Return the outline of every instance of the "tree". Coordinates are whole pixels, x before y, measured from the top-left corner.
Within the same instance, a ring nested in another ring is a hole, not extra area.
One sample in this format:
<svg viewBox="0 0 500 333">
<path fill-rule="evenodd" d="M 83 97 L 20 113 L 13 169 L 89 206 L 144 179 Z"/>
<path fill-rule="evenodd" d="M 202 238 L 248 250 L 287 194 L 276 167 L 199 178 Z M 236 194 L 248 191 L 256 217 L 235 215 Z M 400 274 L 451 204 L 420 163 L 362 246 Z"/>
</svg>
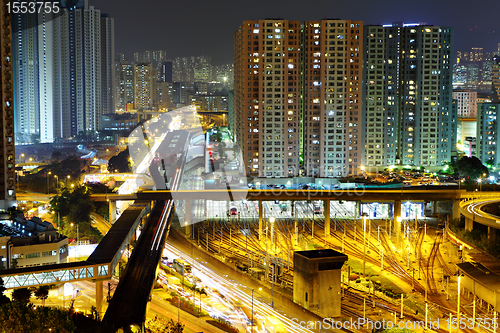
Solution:
<svg viewBox="0 0 500 333">
<path fill-rule="evenodd" d="M 95 207 L 91 199 L 91 191 L 85 186 L 78 186 L 71 189 L 65 187 L 60 194 L 52 198 L 50 202 L 52 211 L 63 219 L 62 224 L 65 235 L 75 238 L 78 230 L 80 238 L 87 238 L 93 241 L 99 241 L 101 237 L 100 233 L 91 225 L 91 214 L 95 211 Z"/>
<path fill-rule="evenodd" d="M 4 295 L 4 293 L 6 289 L 4 285 L 4 282 L 2 278 L 0 276 L 0 305 L 5 304 L 10 302 L 10 301 L 8 297 Z"/>
<path fill-rule="evenodd" d="M 47 286 L 41 286 L 37 288 L 34 294 L 34 295 L 38 300 L 42 300 L 43 304 L 44 307 L 45 305 L 45 301 L 48 297 L 49 291 L 49 287 Z"/>
<path fill-rule="evenodd" d="M 480 178 L 487 177 L 489 173 L 488 168 L 482 164 L 478 158 L 474 156 L 470 157 L 465 156 L 461 158 L 461 159 L 454 163 L 453 168 L 460 176 L 465 178 L 469 180 L 475 181 Z"/>
<path fill-rule="evenodd" d="M 14 302 L 18 302 L 24 304 L 25 304 L 29 303 L 32 293 L 28 288 L 18 288 L 20 289 L 15 289 L 12 293 L 12 297 Z"/>
<path fill-rule="evenodd" d="M 119 155 L 114 156 L 109 160 L 108 165 L 108 170 L 109 172 L 113 172 L 116 170 L 121 173 L 124 173 L 131 172 L 131 170 L 129 150 L 128 148 L 123 151 L 118 154 Z"/>
<path fill-rule="evenodd" d="M 61 158 L 62 154 L 59 150 L 56 150 L 52 152 L 51 157 L 52 162 L 59 162 L 60 158 Z"/>
<path fill-rule="evenodd" d="M 153 333 L 182 333 L 184 328 L 184 325 L 180 323 L 176 322 L 175 323 L 172 319 L 168 320 L 168 321 L 162 318 L 155 317 L 155 319 L 147 321 L 146 325 L 148 330 Z"/>
<path fill-rule="evenodd" d="M 53 331 L 51 332 L 70 333 L 75 331 L 75 326 L 67 310 L 50 307 L 35 307 L 32 303 L 26 304 L 18 302 L 13 302 L 0 306 L 0 333 L 21 332 L 39 333 Z"/>
</svg>

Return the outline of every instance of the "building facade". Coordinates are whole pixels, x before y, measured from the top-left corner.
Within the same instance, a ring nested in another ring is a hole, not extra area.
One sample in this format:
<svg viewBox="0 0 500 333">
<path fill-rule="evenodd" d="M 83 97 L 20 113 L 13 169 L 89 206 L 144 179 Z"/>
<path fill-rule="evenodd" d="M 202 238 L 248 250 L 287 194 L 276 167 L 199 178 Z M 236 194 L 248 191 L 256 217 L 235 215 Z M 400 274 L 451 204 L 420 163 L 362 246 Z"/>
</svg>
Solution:
<svg viewBox="0 0 500 333">
<path fill-rule="evenodd" d="M 51 223 L 42 221 L 36 217 L 31 220 L 24 220 L 16 218 L 12 221 L 8 220 L 1 222 L 3 228 L 3 232 L 9 234 L 8 236 L 0 237 L 0 265 L 3 269 L 29 267 L 39 266 L 53 264 L 66 263 L 68 256 L 68 238 L 59 234 Z"/>
<path fill-rule="evenodd" d="M 500 102 L 500 55 L 496 55 L 493 59 L 492 64 L 492 89 L 493 101 L 496 102 Z"/>
<path fill-rule="evenodd" d="M 304 133 L 303 140 L 303 152 L 305 171 L 306 175 L 320 177 L 345 177 L 351 175 L 357 175 L 360 170 L 362 156 L 362 81 L 363 41 L 363 22 L 359 21 L 339 20 L 322 20 L 304 22 L 304 44 L 302 48 L 304 52 L 304 106 L 301 132 Z M 294 86 L 299 86 L 299 82 L 294 82 Z"/>
<path fill-rule="evenodd" d="M 56 14 L 19 14 L 13 16 L 13 40 L 15 67 L 15 88 L 16 142 L 22 144 L 41 142 L 49 143 L 59 138 L 73 137 L 83 132 L 100 130 L 102 126 L 101 121 L 103 112 L 113 112 L 113 83 L 114 39 L 113 19 L 106 15 L 102 16 L 100 10 L 88 5 L 88 1 L 71 0 L 60 4 L 60 12 Z"/>
<path fill-rule="evenodd" d="M 450 161 L 456 142 L 456 115 L 453 111 L 452 98 L 452 62 L 453 32 L 451 28 L 416 24 L 394 24 L 382 26 L 365 26 L 364 93 L 363 119 L 367 119 L 364 128 L 364 166 L 369 167 L 380 167 L 393 165 L 440 166 Z"/>
<path fill-rule="evenodd" d="M 361 165 L 361 139 L 362 67 L 363 47 L 362 40 L 363 26 L 362 22 L 343 20 L 300 21 L 270 20 L 245 21 L 235 33 L 235 84 L 233 104 L 233 126 L 236 139 L 243 153 L 247 173 L 264 177 L 285 177 L 301 175 L 320 176 L 347 176 L 357 173 Z"/>
<path fill-rule="evenodd" d="M 15 151 L 14 128 L 14 106 L 13 83 L 12 78 L 13 74 L 11 49 L 12 45 L 11 22 L 9 13 L 6 6 L 9 0 L 1 0 L 0 5 L 0 54 L 2 58 L 2 70 L 0 73 L 0 120 L 1 124 L 0 129 L 0 147 L 2 152 L 0 155 L 0 209 L 4 210 L 11 207 L 16 203 L 15 182 L 16 178 L 15 169 Z"/>
<path fill-rule="evenodd" d="M 115 60 L 115 112 L 120 111 L 127 111 L 127 105 L 134 104 L 134 92 L 135 88 L 134 83 L 134 67 L 126 58 L 124 54 L 118 54 Z"/>
<path fill-rule="evenodd" d="M 453 90 L 453 97 L 457 102 L 457 118 L 476 118 L 477 112 L 477 91 L 465 90 Z"/>
<path fill-rule="evenodd" d="M 476 152 L 476 156 L 480 159 L 483 164 L 489 164 L 493 166 L 500 164 L 500 144 L 499 146 L 500 123 L 498 119 L 500 116 L 500 102 L 495 103 L 482 103 L 478 105 Z"/>
<path fill-rule="evenodd" d="M 114 19 L 106 14 L 101 14 L 101 66 L 102 80 L 101 84 L 102 88 L 102 113 L 105 114 L 114 113 L 115 109 L 114 95 L 115 87 L 115 58 L 114 35 Z"/>
<path fill-rule="evenodd" d="M 275 20 L 260 20 L 258 21 L 245 21 L 235 33 L 235 50 L 234 54 L 235 66 L 234 121 L 235 136 L 242 152 L 247 174 L 258 175 L 262 177 L 281 177 L 297 175 L 299 171 L 301 113 L 302 109 L 301 98 L 301 25 L 301 21 Z"/>
<path fill-rule="evenodd" d="M 151 110 L 153 107 L 155 91 L 154 84 L 155 83 L 153 67 L 151 63 L 139 63 L 134 66 L 134 103 L 135 109 L 140 110 Z"/>
</svg>

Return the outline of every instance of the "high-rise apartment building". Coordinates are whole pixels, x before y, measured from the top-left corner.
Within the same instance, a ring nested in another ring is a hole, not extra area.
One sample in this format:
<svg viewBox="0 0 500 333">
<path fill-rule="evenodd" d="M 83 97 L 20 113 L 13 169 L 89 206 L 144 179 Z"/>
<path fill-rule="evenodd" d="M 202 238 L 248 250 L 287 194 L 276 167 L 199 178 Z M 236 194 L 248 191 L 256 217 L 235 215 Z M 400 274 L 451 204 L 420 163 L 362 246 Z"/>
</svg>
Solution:
<svg viewBox="0 0 500 333">
<path fill-rule="evenodd" d="M 367 120 L 364 127 L 364 165 L 370 167 L 378 167 L 398 164 L 420 166 L 439 166 L 450 161 L 451 154 L 455 149 L 456 115 L 453 110 L 452 95 L 452 28 L 414 24 L 393 24 L 381 26 L 365 26 L 364 93 L 363 118 Z"/>
<path fill-rule="evenodd" d="M 324 177 L 344 177 L 350 175 L 355 175 L 360 171 L 362 155 L 362 82 L 363 40 L 363 25 L 362 21 L 337 20 L 305 21 L 304 28 L 304 44 L 302 48 L 304 52 L 304 108 L 302 121 L 303 145 L 303 153 L 306 175 Z"/>
<path fill-rule="evenodd" d="M 172 69 L 172 62 L 170 61 L 168 62 L 162 62 L 160 68 L 159 78 L 158 81 L 163 82 L 173 82 L 172 79 L 173 79 L 172 74 L 173 74 Z"/>
<path fill-rule="evenodd" d="M 156 92 L 154 87 L 155 79 L 154 81 L 155 72 L 153 71 L 153 67 L 151 63 L 139 63 L 134 66 L 134 102 L 136 110 L 151 110 L 153 107 L 155 92 Z"/>
<path fill-rule="evenodd" d="M 116 56 L 115 63 L 115 111 L 127 111 L 127 105 L 134 104 L 134 66 L 129 62 L 127 60 L 124 54 L 119 54 Z"/>
<path fill-rule="evenodd" d="M 105 114 L 114 113 L 115 109 L 114 94 L 115 65 L 114 30 L 114 19 L 104 13 L 101 17 L 101 66 L 102 80 L 101 84 L 102 88 L 102 113 Z"/>
<path fill-rule="evenodd" d="M 52 142 L 58 138 L 72 137 L 82 132 L 100 130 L 103 112 L 113 112 L 113 71 L 114 51 L 113 20 L 107 16 L 101 16 L 100 10 L 88 5 L 88 1 L 69 0 L 60 3 L 60 12 L 56 15 L 42 13 L 25 15 L 21 13 L 12 17 L 15 72 L 15 89 L 16 143 Z"/>
<path fill-rule="evenodd" d="M 234 49 L 235 75 L 234 116 L 235 136 L 240 146 L 248 174 L 271 177 L 281 177 L 298 175 L 300 154 L 301 96 L 301 22 L 284 20 L 261 20 L 257 21 L 244 21 L 235 34 Z"/>
<path fill-rule="evenodd" d="M 52 35 L 53 31 L 52 14 L 42 13 L 35 15 L 26 15 L 20 13 L 12 15 L 13 37 L 14 41 L 13 48 L 15 61 L 14 72 L 15 95 L 14 102 L 14 107 L 16 111 L 16 143 L 30 143 L 35 141 L 50 142 L 54 140 L 54 115 L 53 101 L 54 97 L 52 88 L 53 82 L 53 44 Z"/>
<path fill-rule="evenodd" d="M 465 90 L 453 90 L 453 99 L 457 100 L 457 118 L 476 118 L 477 110 L 477 91 Z"/>
<path fill-rule="evenodd" d="M 500 102 L 500 55 L 496 55 L 492 60 L 492 79 L 491 77 L 492 85 L 492 89 L 493 101 L 496 102 Z"/>
<path fill-rule="evenodd" d="M 13 80 L 12 55 L 11 50 L 12 44 L 11 21 L 10 14 L 6 6 L 9 0 L 2 0 L 0 3 L 0 54 L 2 58 L 2 70 L 0 73 L 0 147 L 1 152 L 0 157 L 0 209 L 6 209 L 11 207 L 16 203 L 15 190 L 15 168 L 14 111 Z"/>
<path fill-rule="evenodd" d="M 500 116 L 500 103 L 496 102 L 497 103 L 481 103 L 478 105 L 477 124 L 477 140 L 476 138 L 477 146 L 477 157 L 485 164 L 490 164 L 493 166 L 500 164 L 500 146 L 499 142 L 500 138 L 500 123 L 498 119 Z"/>
<path fill-rule="evenodd" d="M 362 39 L 363 27 L 362 22 L 339 20 L 326 20 L 305 22 L 276 19 L 254 21 L 245 21 L 235 33 L 235 80 L 233 126 L 236 138 L 242 150 L 248 173 L 265 177 L 287 177 L 301 174 L 319 176 L 345 176 L 357 173 L 361 165 L 361 115 L 362 91 L 361 86 L 363 46 Z"/>
</svg>

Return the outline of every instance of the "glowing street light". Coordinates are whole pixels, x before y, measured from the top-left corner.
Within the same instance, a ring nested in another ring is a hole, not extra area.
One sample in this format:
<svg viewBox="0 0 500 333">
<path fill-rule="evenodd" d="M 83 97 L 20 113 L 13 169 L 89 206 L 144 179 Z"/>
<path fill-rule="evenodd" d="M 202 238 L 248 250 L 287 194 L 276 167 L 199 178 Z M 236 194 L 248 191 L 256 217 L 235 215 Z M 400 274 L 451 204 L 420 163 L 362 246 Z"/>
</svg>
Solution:
<svg viewBox="0 0 500 333">
<path fill-rule="evenodd" d="M 367 217 L 366 214 L 363 214 L 363 252 L 363 274 L 364 278 L 366 276 L 365 272 L 366 256 L 366 221 Z"/>
<path fill-rule="evenodd" d="M 252 289 L 252 308 L 251 312 L 252 310 L 251 317 L 252 317 L 251 320 L 251 332 L 253 333 L 254 319 L 254 314 L 253 316 L 254 312 L 253 308 L 254 302 L 254 289 Z M 259 288 L 259 291 L 263 290 L 261 289 L 263 288 Z"/>
<path fill-rule="evenodd" d="M 49 183 L 50 185 L 49 175 L 53 174 L 49 171 L 47 174 L 47 194 L 49 194 Z"/>
</svg>

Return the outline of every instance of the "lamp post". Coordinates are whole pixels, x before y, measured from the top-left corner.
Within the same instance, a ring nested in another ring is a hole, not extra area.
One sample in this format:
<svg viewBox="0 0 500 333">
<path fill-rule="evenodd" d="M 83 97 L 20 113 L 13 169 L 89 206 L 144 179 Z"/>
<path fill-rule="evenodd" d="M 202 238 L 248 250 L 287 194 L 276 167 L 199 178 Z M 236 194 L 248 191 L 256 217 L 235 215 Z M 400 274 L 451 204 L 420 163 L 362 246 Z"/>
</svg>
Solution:
<svg viewBox="0 0 500 333">
<path fill-rule="evenodd" d="M 77 246 L 78 245 L 79 231 L 79 226 L 80 225 L 76 224 L 77 228 L 77 240 L 76 238 L 77 242 Z M 71 223 L 71 226 L 74 227 L 74 223 Z"/>
<path fill-rule="evenodd" d="M 70 175 L 66 175 L 68 176 L 65 178 L 65 187 L 67 187 L 67 180 L 70 179 Z"/>
<path fill-rule="evenodd" d="M 52 173 L 49 171 L 47 174 L 47 194 L 49 194 L 49 186 L 50 182 L 49 177 Z"/>
<path fill-rule="evenodd" d="M 272 245 L 274 242 L 274 227 L 275 217 L 271 216 L 269 219 L 269 220 L 271 224 L 271 248 L 272 250 Z"/>
<path fill-rule="evenodd" d="M 254 319 L 254 314 L 253 316 L 254 312 L 253 308 L 254 302 L 254 289 L 252 289 L 252 301 L 251 318 L 251 332 L 253 333 Z M 262 288 L 259 288 L 259 290 L 262 290 Z"/>
<path fill-rule="evenodd" d="M 366 254 L 366 214 L 364 214 L 363 217 L 363 274 L 364 278 L 366 276 L 365 272 Z"/>
<path fill-rule="evenodd" d="M 459 274 L 458 277 L 458 290 L 457 311 L 457 322 L 460 322 L 460 298 L 461 280 L 461 274 Z"/>
<path fill-rule="evenodd" d="M 58 175 L 54 175 L 54 178 L 56 178 L 56 186 L 58 190 L 59 188 Z"/>
<path fill-rule="evenodd" d="M 480 193 L 482 190 L 482 183 L 481 178 L 478 178 L 477 181 L 480 187 Z"/>
</svg>

